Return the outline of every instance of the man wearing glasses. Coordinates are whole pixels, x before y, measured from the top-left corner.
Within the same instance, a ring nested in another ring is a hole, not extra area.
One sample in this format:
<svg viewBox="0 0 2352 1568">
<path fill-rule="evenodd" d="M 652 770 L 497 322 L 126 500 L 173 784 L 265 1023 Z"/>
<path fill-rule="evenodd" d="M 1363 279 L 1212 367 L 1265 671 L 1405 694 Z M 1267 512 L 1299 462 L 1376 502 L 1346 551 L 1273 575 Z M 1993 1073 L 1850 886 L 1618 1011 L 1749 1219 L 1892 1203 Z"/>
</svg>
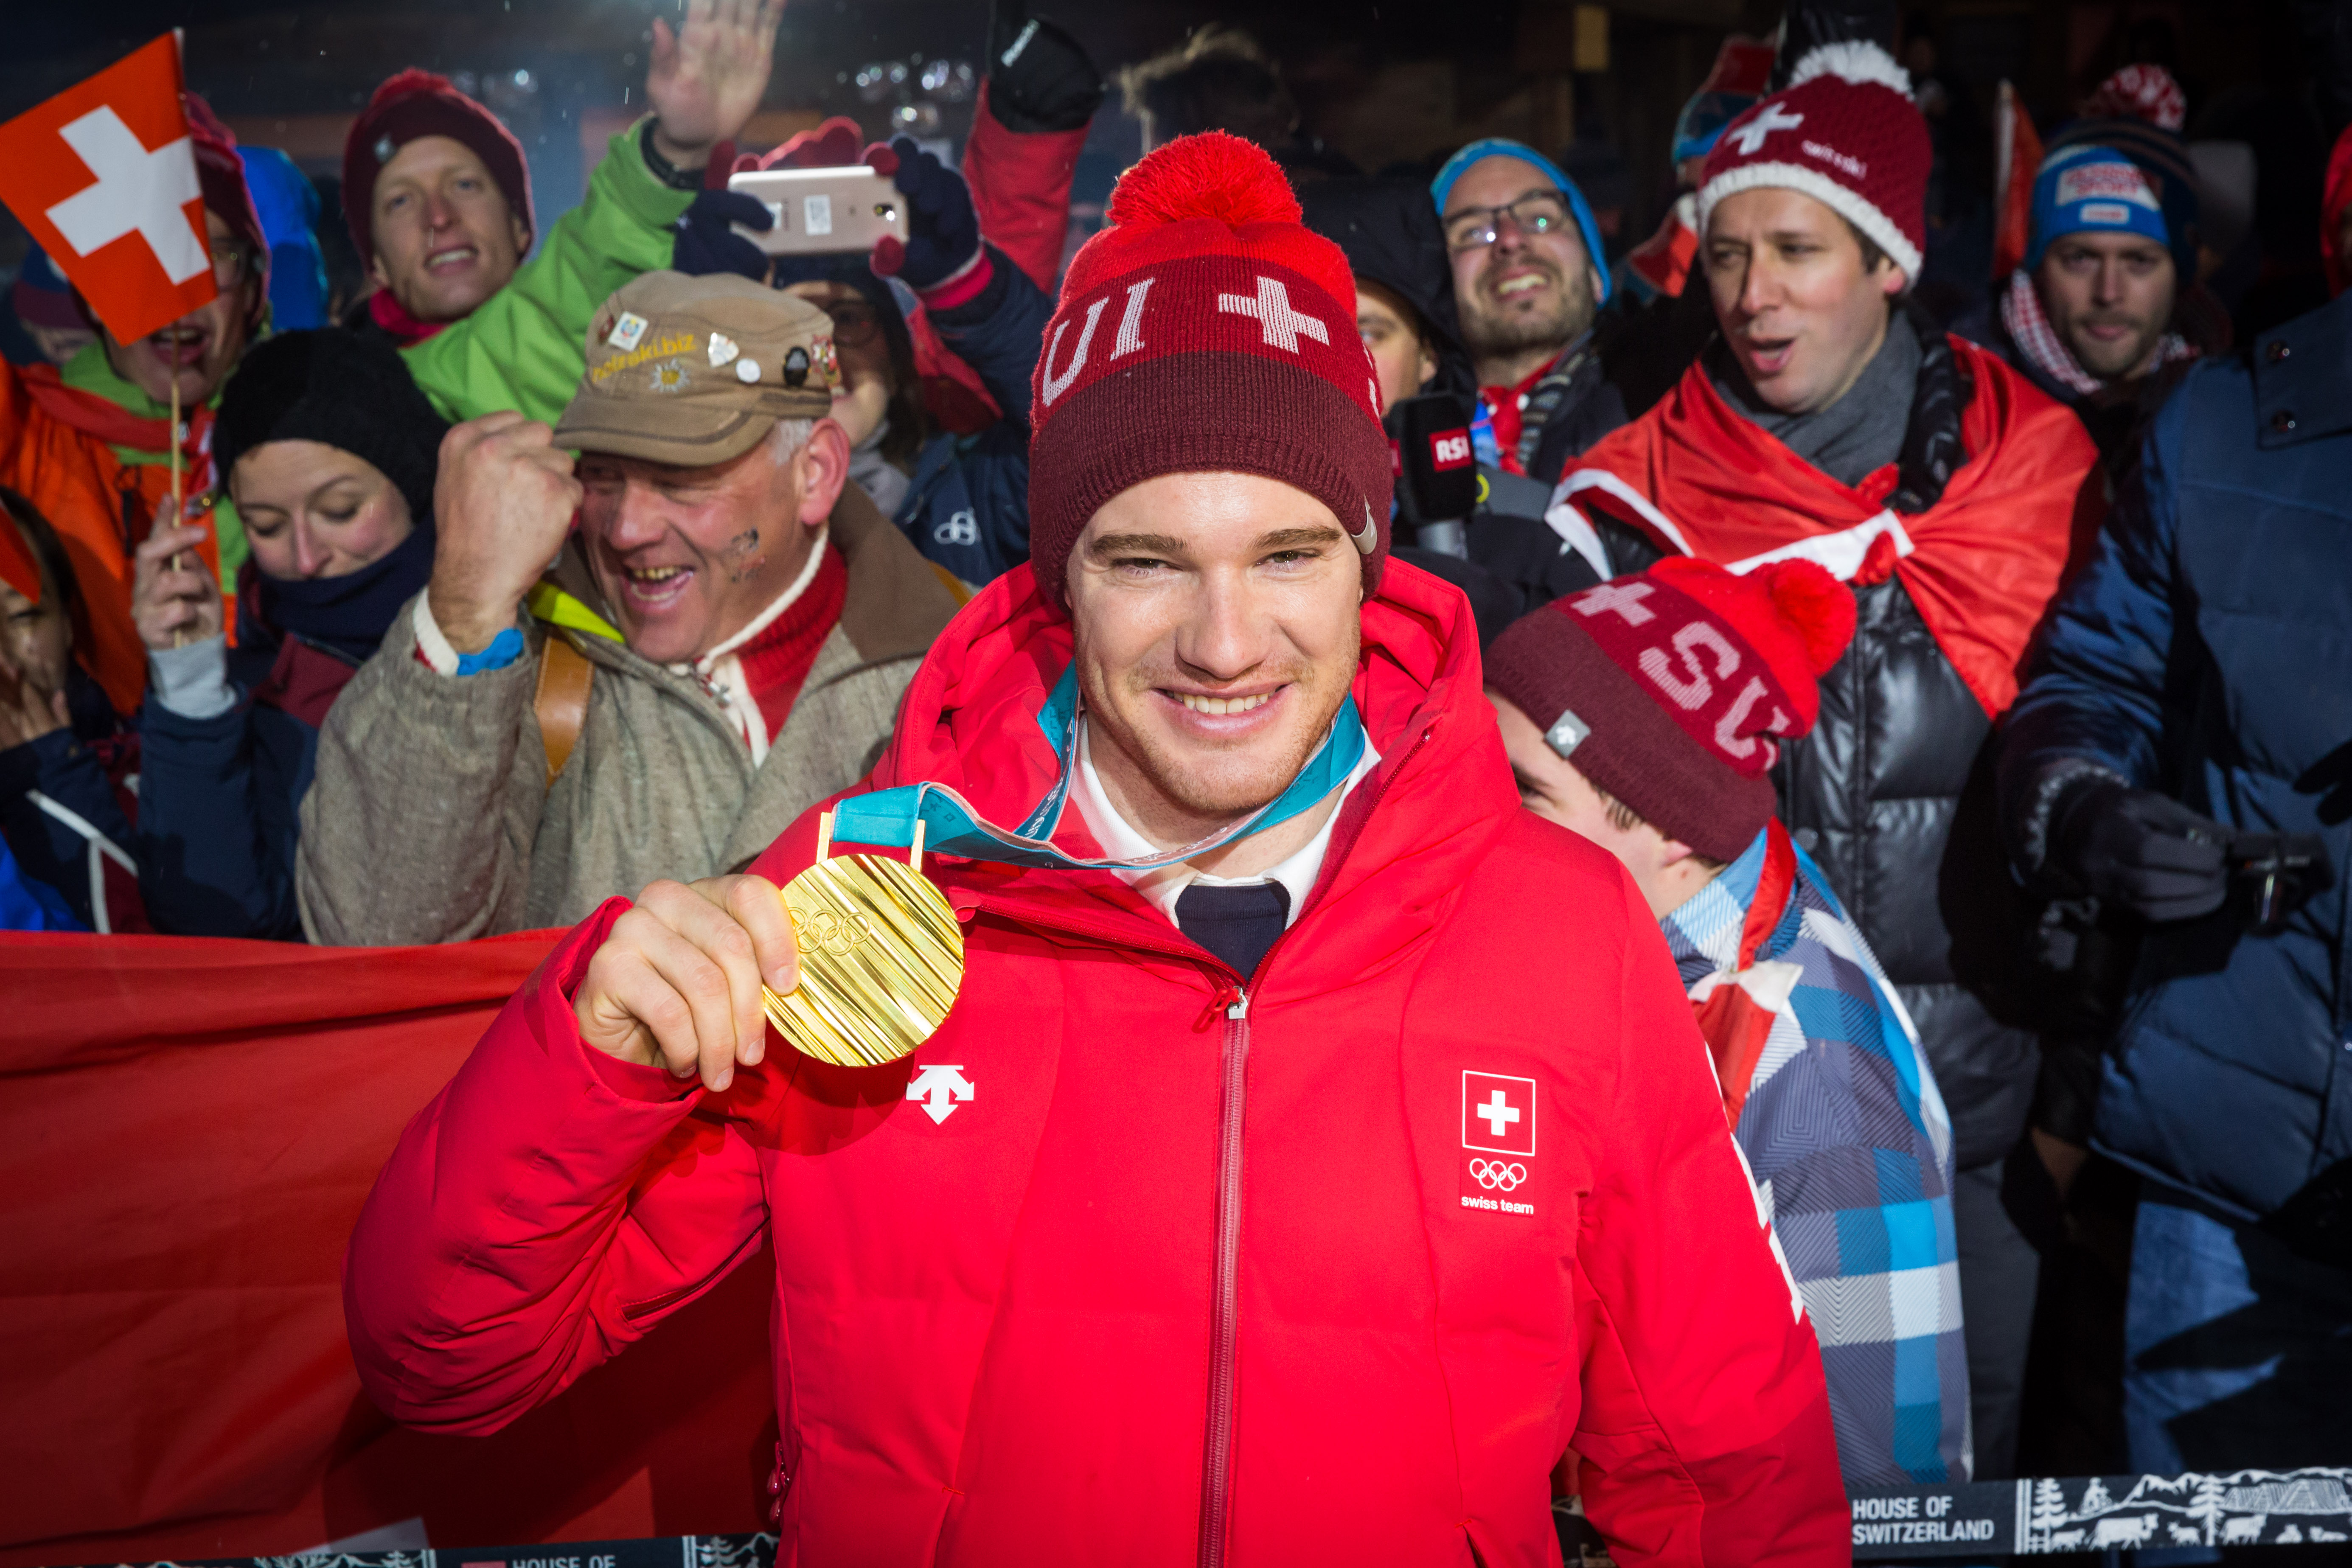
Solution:
<svg viewBox="0 0 2352 1568">
<path fill-rule="evenodd" d="M 1627 418 L 1622 397 L 1604 379 L 1593 342 L 1592 322 L 1612 290 L 1600 234 L 1581 192 L 1552 161 L 1522 142 L 1488 138 L 1462 148 L 1442 168 L 1431 188 L 1444 227 L 1462 324 L 1481 391 L 1474 437 L 1480 459 L 1550 484 L 1565 463 Z"/>
<path fill-rule="evenodd" d="M 214 300 L 145 336 L 125 343 L 105 331 L 62 366 L 8 367 L 0 382 L 0 483 L 27 499 L 55 529 L 70 561 L 89 617 L 89 637 L 77 637 L 75 652 L 120 714 L 137 710 L 145 689 L 147 658 L 131 614 L 131 556 L 171 497 L 170 414 L 174 383 L 183 414 L 184 490 L 190 518 L 203 517 L 211 506 L 210 405 L 266 317 L 268 250 L 233 136 L 192 93 L 187 109 L 218 293 Z M 196 552 L 232 586 L 242 554 L 223 563 L 211 538 Z"/>
</svg>

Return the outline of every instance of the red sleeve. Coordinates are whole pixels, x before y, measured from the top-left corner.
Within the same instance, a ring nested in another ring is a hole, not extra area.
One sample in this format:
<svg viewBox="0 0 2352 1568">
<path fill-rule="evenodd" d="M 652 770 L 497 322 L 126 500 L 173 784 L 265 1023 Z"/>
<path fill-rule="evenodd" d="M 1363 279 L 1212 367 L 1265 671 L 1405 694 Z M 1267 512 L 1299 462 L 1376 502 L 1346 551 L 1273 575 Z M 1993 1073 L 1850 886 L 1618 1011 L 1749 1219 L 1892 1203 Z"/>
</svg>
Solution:
<svg viewBox="0 0 2352 1568">
<path fill-rule="evenodd" d="M 1654 919 L 1625 880 L 1631 933 L 1622 980 L 1627 1064 L 1608 1124 L 1612 1133 L 1587 1204 L 1577 1258 L 1580 1342 L 1585 1346 L 1581 1411 L 1571 1446 L 1581 1459 L 1585 1509 L 1622 1564 L 1845 1564 L 1851 1561 L 1850 1528 L 1816 1339 L 1763 1226 L 1752 1185 L 1730 1137 L 1706 1051 Z"/>
<path fill-rule="evenodd" d="M 580 1041 L 570 996 L 626 901 L 614 899 L 567 936 L 507 1005 L 453 1080 L 410 1123 L 368 1198 L 346 1254 L 342 1287 L 351 1344 L 362 1385 L 387 1414 L 419 1428 L 478 1434 L 493 1431 L 550 1398 L 709 1289 L 759 1245 L 766 1215 L 754 1150 L 723 1117 L 724 1099 L 594 1051 Z"/>
<path fill-rule="evenodd" d="M 983 236 L 1003 252 L 1050 298 L 1054 293 L 1066 240 L 1070 191 L 1076 160 L 1088 134 L 1086 126 L 1068 132 L 1015 132 L 1003 126 L 988 107 L 988 84 L 983 79 L 962 164 Z"/>
</svg>

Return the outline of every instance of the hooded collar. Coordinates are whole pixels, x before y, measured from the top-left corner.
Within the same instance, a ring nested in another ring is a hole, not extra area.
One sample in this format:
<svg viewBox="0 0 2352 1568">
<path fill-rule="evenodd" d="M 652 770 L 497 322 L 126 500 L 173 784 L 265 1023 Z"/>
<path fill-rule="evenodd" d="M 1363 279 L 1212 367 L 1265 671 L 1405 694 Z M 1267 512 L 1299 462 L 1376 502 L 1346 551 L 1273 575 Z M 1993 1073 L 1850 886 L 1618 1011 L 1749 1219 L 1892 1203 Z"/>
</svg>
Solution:
<svg viewBox="0 0 2352 1568">
<path fill-rule="evenodd" d="M 1286 942 L 1285 983 L 1344 987 L 1363 969 L 1367 952 L 1398 953 L 1415 932 L 1429 928 L 1518 805 L 1482 682 L 1474 617 L 1459 591 L 1418 569 L 1393 566 L 1362 612 L 1362 649 L 1352 691 L 1381 763 L 1342 802 L 1315 887 Z M 928 781 L 953 787 L 985 818 L 1019 823 L 1057 782 L 1060 760 L 1037 719 L 1074 653 L 1070 621 L 1040 599 L 1031 573 L 1008 573 L 983 590 L 943 632 L 908 689 L 892 741 L 867 784 L 877 790 Z M 1110 871 L 1023 868 L 941 858 L 938 874 L 952 902 L 1126 946 L 1164 950 L 1182 942 L 1142 894 Z M 1336 955 L 1315 934 L 1341 923 L 1351 932 L 1378 927 L 1382 938 L 1369 950 L 1359 938 Z M 1102 852 L 1073 810 L 1056 839 L 1074 852 Z"/>
</svg>

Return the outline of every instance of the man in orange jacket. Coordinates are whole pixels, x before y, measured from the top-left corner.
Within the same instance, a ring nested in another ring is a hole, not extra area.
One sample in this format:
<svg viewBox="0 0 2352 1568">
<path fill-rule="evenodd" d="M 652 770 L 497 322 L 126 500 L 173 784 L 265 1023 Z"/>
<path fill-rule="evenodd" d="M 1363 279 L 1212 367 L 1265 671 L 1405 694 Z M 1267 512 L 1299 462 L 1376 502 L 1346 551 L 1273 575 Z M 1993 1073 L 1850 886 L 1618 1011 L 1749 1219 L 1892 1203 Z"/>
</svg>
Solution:
<svg viewBox="0 0 2352 1568">
<path fill-rule="evenodd" d="M 1817 1344 L 1760 1220 L 1675 969 L 1642 897 L 1606 852 L 1520 809 L 1479 679 L 1475 623 L 1460 593 L 1386 556 L 1391 466 L 1349 271 L 1262 150 L 1214 132 L 1171 142 L 1130 170 L 1067 279 L 1034 384 L 1032 563 L 983 589 L 932 646 L 867 790 L 835 803 L 840 840 L 906 845 L 919 813 L 964 949 L 961 992 L 936 1035 L 891 1066 L 840 1068 L 768 1041 L 760 985 L 793 992 L 799 963 L 777 883 L 810 864 L 818 825 L 806 816 L 741 875 L 612 900 L 566 938 L 404 1139 L 365 1208 L 346 1264 L 346 1311 L 364 1384 L 398 1418 L 439 1430 L 491 1430 L 544 1400 L 754 1256 L 776 1268 L 779 1555 L 806 1563 L 1557 1563 L 1549 1476 L 1572 1446 L 1589 1513 L 1623 1563 L 1843 1564 L 1852 1550 Z"/>
</svg>

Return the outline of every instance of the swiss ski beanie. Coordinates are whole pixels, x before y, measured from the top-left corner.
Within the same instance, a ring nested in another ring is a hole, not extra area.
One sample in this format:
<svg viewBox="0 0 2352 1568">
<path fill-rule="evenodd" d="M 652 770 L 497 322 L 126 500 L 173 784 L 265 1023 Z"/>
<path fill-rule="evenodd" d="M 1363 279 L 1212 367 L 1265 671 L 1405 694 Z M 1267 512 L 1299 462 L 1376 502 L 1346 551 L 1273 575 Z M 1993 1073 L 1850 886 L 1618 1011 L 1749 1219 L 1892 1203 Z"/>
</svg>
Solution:
<svg viewBox="0 0 2352 1568">
<path fill-rule="evenodd" d="M 1725 126 L 1709 154 L 1697 196 L 1699 233 L 1704 236 L 1715 205 L 1727 196 L 1751 188 L 1790 188 L 1811 196 L 1839 213 L 1879 247 L 1914 284 L 1919 278 L 1926 241 L 1925 200 L 1933 152 L 1927 124 L 1911 96 L 1907 71 L 1872 42 L 1847 41 L 1819 46 L 1798 62 L 1788 88 L 1763 100 Z"/>
<path fill-rule="evenodd" d="M 1355 280 L 1338 246 L 1301 226 L 1301 208 L 1279 166 L 1253 142 L 1214 132 L 1178 138 L 1149 154 L 1122 176 L 1108 205 L 1109 226 L 1088 241 L 1070 265 L 1034 377 L 1030 483 L 1032 565 L 1045 602 L 1066 607 L 1066 565 L 1076 538 L 1099 507 L 1130 486 L 1169 472 L 1237 471 L 1284 480 L 1326 503 L 1360 552 L 1366 595 L 1376 587 L 1388 548 L 1392 472 L 1373 364 L 1355 327 Z"/>
<path fill-rule="evenodd" d="M 1811 561 L 1783 561 L 1741 574 L 1695 558 L 1669 557 L 1645 572 L 1563 597 L 1518 619 L 1497 638 L 1486 656 L 1486 685 L 1520 709 L 1585 778 L 1659 829 L 1712 860 L 1737 859 L 1774 812 L 1775 793 L 1768 775 L 1780 741 L 1807 733 L 1818 712 L 1818 679 L 1834 664 L 1853 637 L 1855 612 L 1852 593 Z"/>
</svg>

